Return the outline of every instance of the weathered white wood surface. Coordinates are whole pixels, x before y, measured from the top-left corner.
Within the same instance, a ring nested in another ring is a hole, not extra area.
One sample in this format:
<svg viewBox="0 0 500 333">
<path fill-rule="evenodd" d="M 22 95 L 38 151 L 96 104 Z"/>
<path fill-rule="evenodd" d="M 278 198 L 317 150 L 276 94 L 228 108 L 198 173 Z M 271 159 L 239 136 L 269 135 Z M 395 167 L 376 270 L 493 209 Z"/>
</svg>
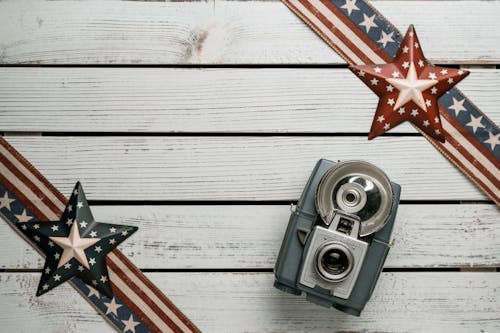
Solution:
<svg viewBox="0 0 500 333">
<path fill-rule="evenodd" d="M 211 205 L 207 201 L 297 200 L 317 158 L 370 160 L 385 170 L 393 180 L 403 185 L 403 199 L 430 201 L 424 205 L 401 204 L 394 233 L 394 244 L 385 266 L 392 268 L 471 267 L 500 267 L 499 208 L 489 204 L 446 204 L 431 200 L 486 200 L 484 195 L 421 137 L 387 137 L 368 142 L 364 136 L 311 136 L 307 133 L 367 133 L 377 99 L 345 68 L 85 68 L 0 68 L 0 132 L 8 132 L 8 140 L 64 193 L 68 193 L 77 179 L 82 181 L 90 200 L 136 200 L 132 206 L 93 206 L 95 216 L 104 222 L 137 224 L 141 230 L 120 247 L 141 269 L 268 269 L 273 266 L 290 213 L 286 204 L 264 205 Z M 280 64 L 345 64 L 335 53 L 279 1 L 140 2 L 126 1 L 0 1 L 0 64 Z M 360 318 L 316 306 L 272 288 L 272 273 L 147 273 L 151 278 L 204 332 L 489 332 L 500 331 L 500 280 L 498 272 L 411 272 L 383 273 L 373 297 Z M 438 64 L 500 64 L 500 1 L 401 1 L 379 0 L 373 4 L 404 32 L 410 23 L 415 24 L 427 56 Z M 42 297 L 34 297 L 40 273 L 0 272 L 0 332 L 115 332 L 68 284 Z M 495 122 L 500 123 L 500 69 L 473 69 L 473 74 L 458 85 Z M 0 269 L 40 269 L 43 260 L 2 221 L 0 225 Z M 106 132 L 157 133 L 186 132 L 191 136 L 88 136 L 64 137 L 10 136 L 10 132 Z M 209 136 L 217 132 L 300 133 L 304 136 Z M 141 200 L 193 201 L 188 207 L 173 203 L 141 206 Z M 405 124 L 392 132 L 413 133 L 414 129 Z"/>
<path fill-rule="evenodd" d="M 236 132 L 367 133 L 373 119 L 373 111 L 377 104 L 377 97 L 347 69 L 333 69 L 233 68 L 207 69 L 169 68 L 0 68 L 0 132 L 19 131 L 41 132 L 46 131 L 83 132 Z M 500 69 L 472 69 L 472 74 L 458 86 L 467 95 L 473 97 L 474 103 L 494 121 L 500 124 L 500 96 L 497 91 L 500 84 Z M 416 132 L 412 126 L 404 124 L 395 128 L 391 133 Z"/>
<path fill-rule="evenodd" d="M 133 200 L 297 200 L 318 158 L 336 160 L 361 159 L 369 161 L 383 169 L 392 180 L 402 185 L 402 199 L 423 200 L 441 199 L 446 200 L 464 200 L 487 199 L 483 193 L 424 139 L 420 137 L 383 137 L 370 142 L 364 137 L 164 137 L 42 137 L 12 136 L 7 140 L 27 158 L 59 189 L 68 194 L 77 180 L 81 180 L 90 199 Z"/>
<path fill-rule="evenodd" d="M 252 1 L 164 2 L 106 1 L 86 2 L 74 1 L 1 1 L 0 6 L 0 63 L 117 64 L 221 64 L 236 63 L 240 64 L 277 63 L 345 63 L 331 49 L 279 1 L 264 2 Z M 498 63 L 500 58 L 500 41 L 498 37 L 500 6 L 497 1 L 374 1 L 374 5 L 401 30 L 405 31 L 410 23 L 414 23 L 429 58 L 438 63 Z"/>
<path fill-rule="evenodd" d="M 289 217 L 289 205 L 259 205 L 211 206 L 92 206 L 94 215 L 98 221 L 133 225 L 138 226 L 140 231 L 121 245 L 120 249 L 140 268 L 153 269 L 228 269 L 273 268 Z M 413 267 L 461 267 L 500 266 L 500 229 L 498 225 L 499 208 L 488 204 L 446 205 L 400 205 L 393 235 L 393 245 L 385 266 L 390 268 Z M 44 260 L 5 223 L 0 223 L 0 243 L 2 247 L 0 254 L 0 268 L 15 269 L 42 269 Z"/>
<path fill-rule="evenodd" d="M 496 332 L 500 330 L 500 282 L 496 273 L 423 273 L 383 273 L 372 298 L 359 318 L 308 303 L 303 298 L 282 293 L 272 287 L 273 275 L 269 273 L 151 273 L 147 274 L 205 333 L 236 332 L 287 332 L 292 333 L 315 332 L 319 333 L 346 332 L 485 332 Z M 49 293 L 38 298 L 34 296 L 39 276 L 34 273 L 0 273 L 0 320 L 3 332 L 114 332 L 78 294 L 67 285 L 60 286 Z"/>
</svg>

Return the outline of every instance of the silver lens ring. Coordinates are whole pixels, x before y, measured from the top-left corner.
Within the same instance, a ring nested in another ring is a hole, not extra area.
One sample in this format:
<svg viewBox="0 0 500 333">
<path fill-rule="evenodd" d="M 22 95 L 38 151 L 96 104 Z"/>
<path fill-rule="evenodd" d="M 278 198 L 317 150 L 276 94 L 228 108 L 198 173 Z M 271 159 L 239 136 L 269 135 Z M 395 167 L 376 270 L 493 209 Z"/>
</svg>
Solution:
<svg viewBox="0 0 500 333">
<path fill-rule="evenodd" d="M 354 259 L 349 249 L 341 243 L 333 242 L 325 244 L 318 249 L 316 256 L 316 269 L 320 276 L 326 280 L 333 282 L 339 282 L 345 279 L 349 275 L 352 270 L 354 262 Z"/>
<path fill-rule="evenodd" d="M 360 218 L 360 227 L 359 236 L 366 236 L 378 231 L 384 227 L 388 220 L 393 204 L 392 195 L 393 197 L 392 186 L 390 181 L 383 171 L 368 162 L 360 161 L 346 161 L 337 163 L 331 168 L 325 172 L 316 190 L 316 208 L 320 216 L 324 219 L 330 218 L 335 210 L 339 210 L 356 215 Z M 332 222 L 324 220 L 326 224 Z M 362 198 L 366 195 L 366 201 Z"/>
<path fill-rule="evenodd" d="M 356 183 L 348 183 L 342 185 L 337 192 L 336 196 L 336 200 L 340 210 L 344 211 L 348 213 L 356 213 L 362 209 L 365 205 L 367 201 L 367 197 L 366 193 L 361 185 Z"/>
</svg>

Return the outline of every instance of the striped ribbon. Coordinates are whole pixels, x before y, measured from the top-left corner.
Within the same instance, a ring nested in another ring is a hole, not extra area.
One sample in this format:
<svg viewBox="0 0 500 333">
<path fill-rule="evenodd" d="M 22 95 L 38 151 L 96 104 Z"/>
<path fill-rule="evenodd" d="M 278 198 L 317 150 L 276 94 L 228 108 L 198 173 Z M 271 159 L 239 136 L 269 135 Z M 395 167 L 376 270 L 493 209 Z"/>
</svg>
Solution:
<svg viewBox="0 0 500 333">
<path fill-rule="evenodd" d="M 90 304 L 119 331 L 128 332 L 133 331 L 137 333 L 150 332 L 200 333 L 199 329 L 129 260 L 117 249 L 107 255 L 108 270 L 115 298 L 110 299 L 88 286 L 76 277 L 69 281 Z M 15 225 L 23 220 L 30 219 L 41 221 L 59 221 L 68 200 L 2 137 L 0 137 L 0 198 L 5 196 L 15 200 L 9 205 L 0 207 L 0 215 L 27 241 L 40 252 L 42 251 L 32 242 L 21 234 Z M 119 315 L 109 311 L 107 305 L 112 301 L 120 305 Z M 132 329 L 126 325 L 125 320 L 138 322 Z"/>
<path fill-rule="evenodd" d="M 281 0 L 304 21 L 331 47 L 351 65 L 380 64 L 391 62 L 396 53 L 403 38 L 400 32 L 366 0 Z M 500 132 L 499 127 L 484 114 L 455 87 L 439 99 L 441 120 L 445 132 L 446 142 L 442 143 L 421 132 L 437 149 L 473 181 L 498 205 L 500 204 L 500 144 L 495 144 L 499 141 Z M 473 120 L 477 122 L 482 126 L 474 126 Z"/>
</svg>

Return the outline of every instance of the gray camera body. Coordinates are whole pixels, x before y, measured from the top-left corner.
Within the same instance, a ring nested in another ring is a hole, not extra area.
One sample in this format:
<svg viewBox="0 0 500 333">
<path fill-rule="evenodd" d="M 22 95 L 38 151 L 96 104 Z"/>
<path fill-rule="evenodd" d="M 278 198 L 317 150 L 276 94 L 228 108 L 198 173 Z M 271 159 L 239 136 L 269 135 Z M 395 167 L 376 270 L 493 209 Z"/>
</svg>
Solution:
<svg viewBox="0 0 500 333">
<path fill-rule="evenodd" d="M 305 292 L 308 300 L 324 307 L 333 307 L 349 314 L 358 316 L 371 296 L 390 248 L 390 240 L 400 198 L 400 185 L 389 181 L 381 170 L 368 163 L 360 161 L 352 161 L 336 163 L 322 158 L 317 163 L 297 204 L 293 209 L 275 267 L 275 287 L 288 293 L 299 295 Z"/>
</svg>

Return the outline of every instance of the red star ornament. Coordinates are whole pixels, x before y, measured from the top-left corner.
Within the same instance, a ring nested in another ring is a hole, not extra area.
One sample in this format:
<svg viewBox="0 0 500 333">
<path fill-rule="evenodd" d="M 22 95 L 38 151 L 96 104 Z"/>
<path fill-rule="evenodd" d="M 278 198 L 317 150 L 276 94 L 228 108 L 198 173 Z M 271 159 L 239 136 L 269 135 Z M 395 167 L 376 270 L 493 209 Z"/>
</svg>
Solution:
<svg viewBox="0 0 500 333">
<path fill-rule="evenodd" d="M 444 143 L 445 138 L 440 119 L 438 101 L 441 96 L 468 75 L 468 71 L 450 68 L 437 67 L 430 64 L 424 56 L 418 39 L 412 24 L 408 30 L 392 63 L 375 65 L 350 66 L 351 70 L 374 92 L 380 97 L 379 102 L 368 138 L 370 140 L 384 133 L 405 121 L 409 121 L 430 136 Z"/>
</svg>

